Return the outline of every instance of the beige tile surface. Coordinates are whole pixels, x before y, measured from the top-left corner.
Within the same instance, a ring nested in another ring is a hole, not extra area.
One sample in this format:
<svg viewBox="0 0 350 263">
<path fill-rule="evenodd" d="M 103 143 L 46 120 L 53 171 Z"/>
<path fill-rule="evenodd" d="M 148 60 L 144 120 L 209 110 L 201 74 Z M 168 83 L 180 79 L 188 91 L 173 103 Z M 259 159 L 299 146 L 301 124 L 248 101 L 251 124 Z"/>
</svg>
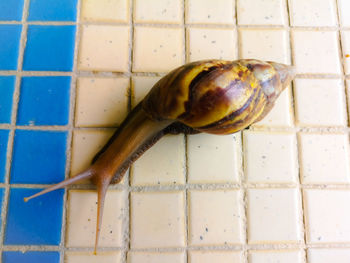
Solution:
<svg viewBox="0 0 350 263">
<path fill-rule="evenodd" d="M 132 95 L 131 97 L 132 107 L 135 107 L 147 94 L 151 89 L 156 82 L 160 79 L 160 77 L 144 76 L 134 76 L 132 79 Z"/>
<path fill-rule="evenodd" d="M 67 238 L 66 245 L 69 247 L 93 247 L 95 242 L 97 206 L 97 196 L 96 191 L 90 190 L 69 190 L 68 204 L 67 233 L 66 232 Z M 119 247 L 123 246 L 123 230 L 122 232 L 123 219 L 127 210 L 124 205 L 126 196 L 123 191 L 111 190 L 107 192 L 104 209 L 101 232 L 99 242 L 100 245 L 106 247 Z"/>
<path fill-rule="evenodd" d="M 350 17 L 348 15 L 348 11 L 350 7 L 350 2 L 346 0 L 338 0 L 337 2 L 338 6 L 338 10 L 340 19 L 340 24 L 343 26 L 350 26 Z"/>
<path fill-rule="evenodd" d="M 284 25 L 288 22 L 286 15 L 287 10 L 286 9 L 286 1 L 282 0 L 268 0 L 270 1 L 262 0 L 237 0 L 237 8 L 238 24 L 241 25 Z"/>
<path fill-rule="evenodd" d="M 76 108 L 75 125 L 79 127 L 114 127 L 120 124 L 126 116 L 128 112 L 128 97 L 129 79 L 124 77 L 108 78 L 96 78 L 84 77 L 78 79 L 76 99 Z"/>
<path fill-rule="evenodd" d="M 128 22 L 129 12 L 129 4 L 130 0 L 81 0 L 81 21 L 98 22 Z"/>
<path fill-rule="evenodd" d="M 188 183 L 239 183 L 239 170 L 241 165 L 239 157 L 240 155 L 240 139 L 239 135 L 234 135 L 218 136 L 207 134 L 200 134 L 188 136 L 187 147 L 188 173 Z"/>
<path fill-rule="evenodd" d="M 131 193 L 131 209 L 130 213 L 131 217 L 131 223 L 130 242 L 131 248 L 153 248 L 182 247 L 186 245 L 185 236 L 185 206 L 184 193 L 180 191 L 175 192 L 137 192 Z"/>
<path fill-rule="evenodd" d="M 344 70 L 346 74 L 350 74 L 350 31 L 342 31 L 341 39 L 342 41 L 342 46 L 344 65 Z"/>
<path fill-rule="evenodd" d="M 214 262 L 227 263 L 231 263 L 242 262 L 243 258 L 242 253 L 235 251 L 224 251 L 215 250 L 211 251 L 189 251 L 188 256 L 188 262 L 191 263 L 210 263 Z"/>
<path fill-rule="evenodd" d="M 129 252 L 128 254 L 127 263 L 179 263 L 185 263 L 185 256 L 183 252 L 165 252 L 160 253 L 154 252 Z"/>
<path fill-rule="evenodd" d="M 93 253 L 91 252 L 67 252 L 65 256 L 65 263 L 97 263 L 101 262 L 108 263 L 121 263 L 122 261 L 122 256 L 120 252 L 101 252 L 97 255 L 93 255 Z"/>
<path fill-rule="evenodd" d="M 272 263 L 276 262 L 291 263 L 300 263 L 304 262 L 303 258 L 303 254 L 302 251 L 294 250 L 279 250 L 269 251 L 267 250 L 257 251 L 251 250 L 248 257 L 249 259 L 249 263 Z"/>
<path fill-rule="evenodd" d="M 226 245 L 239 244 L 244 242 L 242 229 L 244 217 L 241 205 L 242 199 L 241 192 L 234 190 L 201 191 L 193 190 L 189 192 L 189 244 L 194 246 L 217 245 Z"/>
<path fill-rule="evenodd" d="M 124 72 L 128 70 L 129 51 L 129 36 L 130 30 L 128 26 L 112 25 L 82 25 L 80 45 L 79 49 L 78 68 L 79 70 L 102 71 L 113 71 Z"/>
<path fill-rule="evenodd" d="M 332 261 L 339 263 L 346 263 L 350 261 L 350 249 L 348 248 L 313 248 L 309 249 L 307 254 L 310 263 L 323 263 L 334 262 Z"/>
<path fill-rule="evenodd" d="M 248 189 L 248 242 L 251 244 L 274 243 L 295 243 L 302 242 L 303 238 L 300 226 L 302 219 L 300 216 L 300 206 L 298 190 L 294 188 L 284 188 L 274 189 Z"/>
</svg>

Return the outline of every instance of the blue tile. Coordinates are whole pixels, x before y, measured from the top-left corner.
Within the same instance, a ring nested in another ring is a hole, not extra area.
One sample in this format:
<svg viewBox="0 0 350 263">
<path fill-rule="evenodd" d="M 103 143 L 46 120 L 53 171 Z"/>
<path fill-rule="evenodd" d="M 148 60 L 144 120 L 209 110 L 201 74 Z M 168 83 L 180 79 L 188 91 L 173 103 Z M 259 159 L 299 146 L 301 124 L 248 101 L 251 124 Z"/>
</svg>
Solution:
<svg viewBox="0 0 350 263">
<path fill-rule="evenodd" d="M 0 25 L 0 70 L 17 70 L 17 64 L 19 49 L 21 32 L 22 26 L 20 25 Z"/>
<path fill-rule="evenodd" d="M 30 3 L 28 20 L 31 21 L 75 21 L 76 19 L 77 0 L 31 0 Z"/>
<path fill-rule="evenodd" d="M 13 76 L 0 76 L 0 123 L 10 123 L 11 121 L 11 115 L 12 107 L 13 95 L 15 83 L 15 77 Z"/>
<path fill-rule="evenodd" d="M 49 252 L 29 251 L 24 253 L 19 251 L 4 251 L 2 257 L 2 262 L 5 263 L 59 263 L 60 257 L 59 252 Z"/>
<path fill-rule="evenodd" d="M 5 21 L 21 21 L 22 19 L 22 13 L 24 0 L 0 0 L 0 20 Z"/>
<path fill-rule="evenodd" d="M 7 217 L 7 221 L 4 241 L 5 245 L 59 245 L 60 243 L 62 218 L 63 202 L 63 195 L 64 191 L 60 189 L 26 202 L 22 199 L 40 191 L 42 189 L 32 189 L 12 188 L 10 191 L 8 212 Z"/>
<path fill-rule="evenodd" d="M 7 130 L 0 130 L 0 182 L 2 183 L 4 182 L 5 170 L 6 162 L 6 158 L 8 142 L 9 131 Z"/>
<path fill-rule="evenodd" d="M 14 141 L 12 163 L 10 179 L 10 183 L 24 183 L 47 184 L 56 183 L 64 179 L 66 158 L 66 145 L 67 133 L 59 131 L 40 131 L 16 130 Z"/>
<path fill-rule="evenodd" d="M 24 55 L 23 68 L 24 70 L 43 71 L 71 71 L 73 66 L 74 45 L 75 39 L 75 26 L 52 26 L 30 25 L 28 28 L 26 49 Z"/>
<path fill-rule="evenodd" d="M 3 200 L 4 190 L 3 188 L 0 188 L 0 209 L 2 209 L 2 204 Z M 0 225 L 2 220 L 2 219 L 0 216 Z"/>
<path fill-rule="evenodd" d="M 17 119 L 17 125 L 64 125 L 68 124 L 69 108 L 70 86 L 71 77 L 57 77 L 23 77 L 22 80 L 20 96 Z"/>
</svg>

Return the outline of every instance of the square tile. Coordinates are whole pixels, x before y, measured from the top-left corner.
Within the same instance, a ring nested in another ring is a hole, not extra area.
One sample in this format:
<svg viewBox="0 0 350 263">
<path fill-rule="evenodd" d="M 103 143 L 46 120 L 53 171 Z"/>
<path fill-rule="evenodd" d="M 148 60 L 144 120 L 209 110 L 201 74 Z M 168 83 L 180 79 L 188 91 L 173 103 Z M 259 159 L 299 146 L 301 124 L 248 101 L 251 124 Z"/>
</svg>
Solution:
<svg viewBox="0 0 350 263">
<path fill-rule="evenodd" d="M 271 111 L 261 120 L 260 121 L 253 124 L 253 126 L 257 127 L 261 126 L 276 127 L 292 127 L 294 123 L 293 118 L 293 109 L 291 95 L 291 88 L 287 87 L 280 95 Z"/>
<path fill-rule="evenodd" d="M 243 199 L 240 192 L 236 190 L 224 190 L 206 191 L 190 190 L 188 202 L 189 210 L 189 244 L 194 246 L 219 245 L 231 245 L 244 243 L 244 235 L 243 220 L 244 212 L 242 207 Z"/>
<path fill-rule="evenodd" d="M 346 190 L 308 189 L 304 191 L 304 201 L 306 232 L 306 238 L 307 244 L 314 243 L 342 243 L 349 242 L 350 238 L 350 226 L 348 223 L 350 219 L 350 213 L 348 207 L 348 203 L 350 199 L 350 191 Z"/>
<path fill-rule="evenodd" d="M 188 28 L 187 31 L 187 39 L 189 48 L 188 61 L 195 61 L 205 59 L 219 59 L 232 60 L 237 59 L 237 41 L 236 30 L 230 29 L 222 29 L 194 28 Z"/>
<path fill-rule="evenodd" d="M 167 72 L 183 64 L 183 28 L 168 28 L 146 27 L 135 27 L 134 42 L 133 69 L 134 72 Z"/>
<path fill-rule="evenodd" d="M 188 178 L 188 183 L 239 183 L 239 169 L 241 165 L 240 160 L 240 135 L 231 135 L 221 136 L 206 134 L 193 135 L 189 135 L 187 138 Z"/>
<path fill-rule="evenodd" d="M 321 184 L 328 183 L 350 183 L 350 165 L 349 158 L 350 154 L 349 145 L 349 139 L 347 134 L 327 134 L 305 133 L 299 133 L 300 149 L 300 167 L 301 179 L 303 183 L 317 183 Z"/>
<path fill-rule="evenodd" d="M 70 190 L 68 198 L 67 221 L 67 239 L 66 246 L 71 247 L 93 247 L 95 242 L 97 213 L 97 192 L 94 190 Z M 123 231 L 122 229 L 124 217 L 126 216 L 126 209 L 124 205 L 125 204 L 126 194 L 122 191 L 112 190 L 108 190 L 105 201 L 99 243 L 99 247 L 119 247 L 123 246 Z"/>
<path fill-rule="evenodd" d="M 14 76 L 0 76 L 0 123 L 11 123 L 11 117 L 12 107 L 13 97 L 15 85 L 16 77 Z"/>
<path fill-rule="evenodd" d="M 129 12 L 129 0 L 82 0 L 81 5 L 81 21 L 102 22 L 128 22 Z"/>
<path fill-rule="evenodd" d="M 158 252 L 160 253 L 154 252 L 128 252 L 128 258 L 127 262 L 130 263 L 165 263 L 163 262 L 170 263 L 185 263 L 185 258 L 184 253 L 180 252 Z"/>
<path fill-rule="evenodd" d="M 107 263 L 119 263 L 123 262 L 122 255 L 120 251 L 99 252 L 95 255 L 91 252 L 72 252 L 70 251 L 65 253 L 65 263 L 102 263 L 100 262 Z"/>
<path fill-rule="evenodd" d="M 0 25 L 0 70 L 17 70 L 17 65 L 19 50 L 20 42 L 22 27 L 21 25 Z"/>
<path fill-rule="evenodd" d="M 290 60 L 289 33 L 285 30 L 281 30 L 277 29 L 273 30 L 267 29 L 252 29 L 246 28 L 239 30 L 240 48 L 239 46 L 240 53 L 240 57 L 245 59 L 252 58 L 269 61 L 273 61 L 281 63 L 290 64 Z M 259 42 L 259 45 L 255 44 Z"/>
<path fill-rule="evenodd" d="M 128 70 L 129 56 L 129 26 L 102 25 L 84 25 L 82 27 L 78 61 L 78 70 L 101 71 L 109 71 L 124 72 Z"/>
<path fill-rule="evenodd" d="M 241 25 L 286 25 L 287 21 L 288 21 L 287 17 L 286 0 L 274 0 L 270 1 L 260 0 L 238 0 L 237 4 L 237 8 L 238 24 Z"/>
<path fill-rule="evenodd" d="M 243 260 L 242 253 L 234 251 L 219 251 L 215 250 L 211 251 L 207 250 L 198 251 L 193 250 L 189 251 L 189 263 L 210 263 L 214 262 L 227 263 L 239 262 L 243 262 Z"/>
<path fill-rule="evenodd" d="M 48 184 L 57 183 L 63 180 L 65 176 L 67 132 L 55 131 L 41 131 L 19 130 L 15 131 L 12 161 L 10 180 L 10 183 L 23 183 Z"/>
<path fill-rule="evenodd" d="M 339 59 L 338 33 L 334 31 L 322 31 L 324 32 L 301 30 L 294 30 L 292 34 L 294 63 L 296 66 L 296 72 L 299 74 L 341 74 L 341 67 Z"/>
<path fill-rule="evenodd" d="M 284 133 L 251 131 L 246 130 L 243 137 L 245 174 L 249 183 L 296 183 L 298 180 L 298 174 L 297 145 L 295 133 Z"/>
<path fill-rule="evenodd" d="M 113 130 L 74 130 L 73 133 L 73 140 L 71 158 L 71 168 L 70 172 L 71 176 L 77 175 L 78 173 L 82 172 L 89 167 L 93 158 L 98 151 L 102 149 L 114 132 Z M 84 181 L 88 183 L 88 180 Z"/>
<path fill-rule="evenodd" d="M 23 253 L 22 251 L 4 251 L 2 254 L 2 262 L 5 263 L 19 263 L 23 262 L 28 263 L 36 263 L 40 262 L 51 263 L 59 263 L 60 261 L 60 254 L 59 252 L 49 251 L 41 252 L 43 251 L 28 251 Z"/>
<path fill-rule="evenodd" d="M 5 175 L 6 169 L 7 152 L 8 146 L 9 131 L 7 130 L 0 130 L 0 183 L 4 182 Z"/>
<path fill-rule="evenodd" d="M 182 5 L 183 1 L 181 0 L 166 1 L 160 0 L 150 0 L 146 1 L 142 0 L 136 0 L 134 3 L 134 22 L 139 23 L 172 23 L 181 24 L 183 21 L 183 14 Z"/>
<path fill-rule="evenodd" d="M 76 21 L 77 5 L 77 0 L 59 0 L 61 1 L 53 0 L 31 0 L 29 7 L 28 21 Z"/>
<path fill-rule="evenodd" d="M 257 251 L 251 250 L 248 255 L 249 263 L 263 263 L 272 262 L 270 263 L 276 262 L 276 263 L 280 262 L 287 263 L 303 263 L 304 261 L 303 256 L 303 252 L 298 250 L 265 250 L 261 250 Z"/>
<path fill-rule="evenodd" d="M 185 206 L 184 193 L 179 191 L 173 192 L 131 192 L 131 202 L 130 221 L 131 219 L 130 236 L 131 239 L 130 244 L 131 248 L 155 248 L 178 247 L 184 247 L 186 243 L 185 238 Z"/>
<path fill-rule="evenodd" d="M 131 101 L 132 107 L 135 107 L 148 93 L 154 85 L 161 77 L 138 76 L 137 76 L 133 76 L 135 77 L 132 77 L 132 82 Z"/>
<path fill-rule="evenodd" d="M 60 189 L 26 202 L 23 201 L 23 198 L 30 196 L 40 191 L 42 189 L 31 189 L 13 188 L 10 190 L 8 211 L 7 218 L 7 222 L 5 231 L 4 244 L 9 245 L 59 245 L 61 241 L 62 210 L 63 208 L 63 196 L 64 190 Z"/>
<path fill-rule="evenodd" d="M 24 0 L 7 0 L 5 1 L 0 1 L 0 20 L 5 21 L 21 21 L 22 19 L 22 14 L 24 2 Z"/>
<path fill-rule="evenodd" d="M 344 68 L 345 74 L 350 74 L 350 31 L 342 31 L 341 34 L 343 56 Z"/>
<path fill-rule="evenodd" d="M 129 79 L 124 77 L 108 78 L 87 78 L 83 77 L 78 79 L 77 86 L 76 108 L 75 117 L 75 125 L 79 127 L 111 127 L 118 126 L 124 119 L 127 115 L 128 111 L 128 97 Z"/>
<path fill-rule="evenodd" d="M 308 257 L 309 263 L 327 263 L 331 262 L 344 263 L 348 263 L 350 260 L 350 249 L 348 248 L 323 248 L 319 249 L 315 248 L 309 248 L 308 251 Z"/>
<path fill-rule="evenodd" d="M 71 71 L 73 67 L 74 46 L 75 40 L 75 26 L 58 26 L 28 25 L 27 39 L 23 61 L 23 70 L 36 71 Z"/>
<path fill-rule="evenodd" d="M 209 24 L 233 24 L 235 21 L 235 0 L 219 0 L 215 1 L 207 0 L 187 0 L 186 3 L 186 22 L 196 24 L 202 23 Z"/>
<path fill-rule="evenodd" d="M 340 22 L 343 27 L 347 27 L 350 26 L 350 16 L 348 15 L 348 11 L 350 7 L 350 2 L 347 0 L 337 0 L 337 3 L 339 12 L 339 16 Z"/>
<path fill-rule="evenodd" d="M 347 126 L 347 117 L 345 101 L 345 91 L 342 79 L 295 79 L 294 91 L 296 110 L 296 121 L 297 125 L 302 126 Z"/>
<path fill-rule="evenodd" d="M 148 150 L 133 164 L 131 180 L 132 186 L 147 185 L 176 185 L 185 183 L 185 154 L 184 135 L 167 135 L 161 139 L 153 146 Z"/>
<path fill-rule="evenodd" d="M 298 243 L 303 240 L 302 229 L 301 231 L 302 218 L 300 218 L 300 208 L 298 190 L 291 188 L 279 189 L 248 189 L 248 240 L 249 244 L 274 243 Z"/>
<path fill-rule="evenodd" d="M 335 0 L 310 0 L 306 1 L 300 0 L 291 0 L 290 4 L 290 8 L 291 24 L 294 26 L 313 26 L 317 27 L 326 26 L 336 26 L 337 24 L 336 4 Z"/>
<path fill-rule="evenodd" d="M 20 95 L 17 117 L 17 125 L 67 125 L 69 120 L 70 94 L 71 77 L 65 76 L 50 76 L 46 77 L 22 77 Z"/>
</svg>

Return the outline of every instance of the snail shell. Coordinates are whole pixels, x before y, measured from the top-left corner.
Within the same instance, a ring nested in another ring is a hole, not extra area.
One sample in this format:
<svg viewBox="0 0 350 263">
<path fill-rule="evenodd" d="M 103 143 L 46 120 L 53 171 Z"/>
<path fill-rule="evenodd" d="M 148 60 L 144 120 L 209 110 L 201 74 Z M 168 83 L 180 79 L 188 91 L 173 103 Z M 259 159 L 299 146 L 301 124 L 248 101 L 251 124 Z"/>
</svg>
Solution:
<svg viewBox="0 0 350 263">
<path fill-rule="evenodd" d="M 134 108 L 104 147 L 94 158 L 90 167 L 84 172 L 66 180 L 25 199 L 26 201 L 56 189 L 61 188 L 83 179 L 89 178 L 97 186 L 98 194 L 98 204 L 95 249 L 96 253 L 101 225 L 105 195 L 109 184 L 119 182 L 130 165 L 150 147 L 166 134 L 176 134 L 180 133 L 191 134 L 202 132 L 217 134 L 230 134 L 243 129 L 255 122 L 260 120 L 270 111 L 279 95 L 289 84 L 295 75 L 293 67 L 273 62 L 266 62 L 250 59 L 234 61 L 214 60 L 199 61 L 187 64 L 175 69 L 157 82 L 145 98 Z"/>
</svg>

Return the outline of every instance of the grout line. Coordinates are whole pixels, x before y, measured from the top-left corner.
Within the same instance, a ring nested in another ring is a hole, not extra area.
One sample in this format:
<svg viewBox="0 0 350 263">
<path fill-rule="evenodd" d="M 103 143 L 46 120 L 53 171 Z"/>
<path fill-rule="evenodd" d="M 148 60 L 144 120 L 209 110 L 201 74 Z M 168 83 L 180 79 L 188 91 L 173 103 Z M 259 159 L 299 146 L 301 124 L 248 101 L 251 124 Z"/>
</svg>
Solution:
<svg viewBox="0 0 350 263">
<path fill-rule="evenodd" d="M 7 215 L 9 204 L 10 186 L 9 182 L 10 178 L 11 165 L 14 141 L 16 125 L 17 114 L 17 110 L 19 101 L 19 97 L 21 81 L 21 78 L 17 73 L 16 78 L 15 87 L 13 96 L 13 100 L 11 118 L 11 124 L 9 128 L 10 132 L 9 135 L 7 151 L 6 159 L 6 163 L 4 184 L 5 188 L 4 195 L 1 212 L 2 212 L 1 217 L 2 218 L 1 225 L 0 250 L 2 249 L 4 245 L 6 224 L 7 222 Z M 23 7 L 21 25 L 22 23 L 22 29 L 21 33 L 17 64 L 17 72 L 21 72 L 23 63 L 24 52 L 26 44 L 27 38 L 27 34 L 28 26 L 26 22 L 28 16 L 29 2 L 31 0 L 24 0 Z"/>
<path fill-rule="evenodd" d="M 75 108 L 76 93 L 77 83 L 77 74 L 78 52 L 80 40 L 80 22 L 81 0 L 77 0 L 76 12 L 75 31 L 75 41 L 74 48 L 73 65 L 73 69 L 71 75 L 70 98 L 69 125 L 68 123 L 68 134 L 66 147 L 66 158 L 65 177 L 66 179 L 70 177 L 71 160 L 72 152 L 73 134 L 74 130 Z M 61 242 L 59 247 L 60 253 L 60 263 L 65 263 L 66 236 L 68 217 L 68 197 L 69 193 L 68 189 L 64 189 L 63 201 L 62 214 L 61 237 Z"/>
</svg>

